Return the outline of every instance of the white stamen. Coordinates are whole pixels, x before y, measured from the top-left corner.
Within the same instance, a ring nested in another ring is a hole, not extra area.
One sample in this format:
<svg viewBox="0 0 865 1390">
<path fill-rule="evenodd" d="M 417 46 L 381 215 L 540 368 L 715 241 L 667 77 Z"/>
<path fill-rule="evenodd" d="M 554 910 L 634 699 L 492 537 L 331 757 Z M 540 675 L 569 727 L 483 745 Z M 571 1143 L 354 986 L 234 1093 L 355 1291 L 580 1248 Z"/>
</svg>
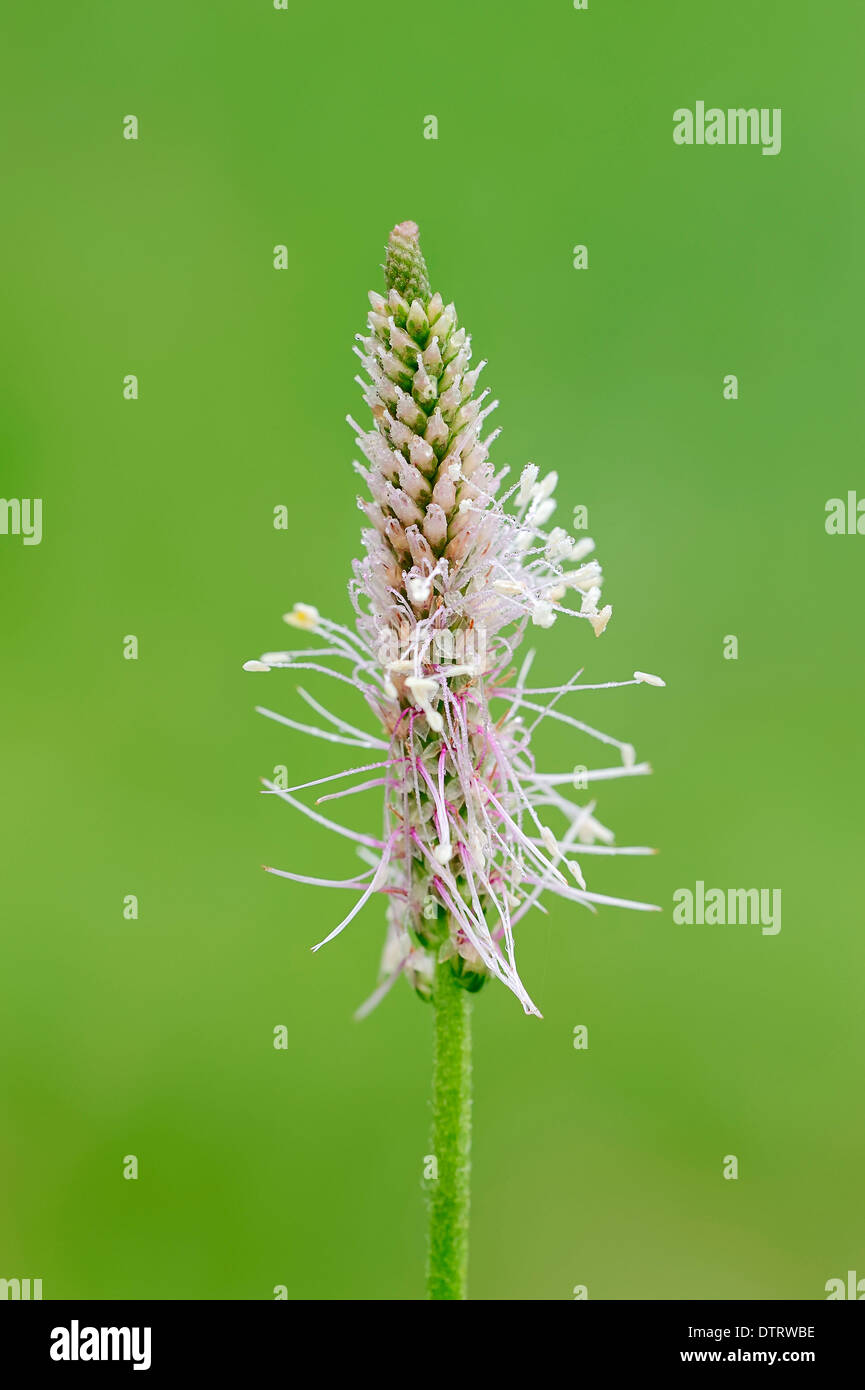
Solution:
<svg viewBox="0 0 865 1390">
<path fill-rule="evenodd" d="M 602 571 L 597 561 L 591 561 L 578 570 L 565 573 L 562 577 L 562 582 L 569 586 L 585 591 L 597 584 L 601 577 Z"/>
<path fill-rule="evenodd" d="M 544 826 L 541 830 L 541 838 L 544 845 L 550 854 L 558 857 L 560 853 L 558 845 L 554 834 L 548 827 Z"/>
<path fill-rule="evenodd" d="M 521 471 L 519 487 L 516 498 L 517 507 L 522 508 L 529 502 L 538 477 L 538 468 L 534 463 L 529 463 Z"/>
<path fill-rule="evenodd" d="M 409 575 L 406 580 L 406 586 L 409 598 L 413 604 L 421 604 L 427 601 L 432 591 L 432 577 Z"/>
<path fill-rule="evenodd" d="M 284 614 L 283 619 L 289 626 L 303 630 L 315 630 L 320 620 L 320 614 L 314 606 L 296 602 L 291 613 Z"/>
<path fill-rule="evenodd" d="M 439 688 L 436 681 L 420 677 L 408 677 L 405 682 L 406 687 L 414 704 L 424 712 L 431 730 L 437 733 L 442 731 L 443 723 L 441 715 L 432 709 L 430 702 L 431 698 L 438 693 Z"/>
<path fill-rule="evenodd" d="M 573 543 L 567 532 L 562 527 L 554 527 L 550 533 L 546 544 L 545 553 L 547 560 L 551 563 L 555 563 L 564 558 L 571 558 L 572 554 Z"/>
<path fill-rule="evenodd" d="M 586 890 L 586 883 L 579 863 L 575 860 L 567 860 L 567 866 L 582 890 Z"/>
<path fill-rule="evenodd" d="M 587 811 L 581 816 L 578 832 L 578 838 L 580 842 L 589 845 L 593 844 L 597 840 L 608 845 L 613 844 L 615 837 L 614 832 L 597 820 L 593 815 Z"/>
<path fill-rule="evenodd" d="M 581 614 L 586 614 L 592 616 L 597 615 L 598 611 L 597 606 L 597 602 L 601 595 L 601 591 L 599 587 L 593 586 L 584 593 L 582 598 L 580 610 Z"/>
<path fill-rule="evenodd" d="M 596 637 L 601 635 L 605 629 L 612 615 L 613 610 L 611 605 L 606 605 L 599 614 L 590 618 L 590 621 Z"/>
<path fill-rule="evenodd" d="M 544 628 L 548 628 L 552 626 L 556 618 L 556 614 L 551 603 L 544 600 L 540 600 L 534 604 L 532 611 L 532 623 L 537 626 Z"/>
<path fill-rule="evenodd" d="M 558 481 L 558 475 L 556 471 L 551 471 L 538 483 L 536 483 L 532 490 L 532 497 L 534 502 L 541 502 L 550 497 L 557 485 Z"/>
<path fill-rule="evenodd" d="M 572 549 L 568 558 L 574 562 L 578 562 L 583 559 L 593 551 L 595 547 L 595 543 L 593 539 L 589 537 L 584 537 L 574 543 Z"/>
<path fill-rule="evenodd" d="M 634 679 L 640 683 L 646 683 L 658 687 L 665 687 L 665 681 L 658 676 L 643 672 L 634 671 Z"/>
<path fill-rule="evenodd" d="M 553 514 L 556 507 L 555 500 L 546 497 L 533 502 L 527 518 L 528 522 L 537 529 L 542 528 Z"/>
</svg>

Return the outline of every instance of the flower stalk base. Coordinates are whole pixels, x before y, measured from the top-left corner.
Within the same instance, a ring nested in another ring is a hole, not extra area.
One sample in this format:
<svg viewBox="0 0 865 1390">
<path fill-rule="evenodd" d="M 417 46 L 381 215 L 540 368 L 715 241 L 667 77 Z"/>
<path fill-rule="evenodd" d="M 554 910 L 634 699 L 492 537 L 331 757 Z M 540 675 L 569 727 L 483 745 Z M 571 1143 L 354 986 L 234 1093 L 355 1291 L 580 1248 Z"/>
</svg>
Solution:
<svg viewBox="0 0 865 1390">
<path fill-rule="evenodd" d="M 430 1183 L 427 1291 L 430 1300 L 463 1300 L 467 1298 L 471 1133 L 471 993 L 457 977 L 449 960 L 436 965 L 432 1000 L 434 1013 L 433 1040 L 432 1152 L 437 1162 L 437 1178 Z"/>
</svg>

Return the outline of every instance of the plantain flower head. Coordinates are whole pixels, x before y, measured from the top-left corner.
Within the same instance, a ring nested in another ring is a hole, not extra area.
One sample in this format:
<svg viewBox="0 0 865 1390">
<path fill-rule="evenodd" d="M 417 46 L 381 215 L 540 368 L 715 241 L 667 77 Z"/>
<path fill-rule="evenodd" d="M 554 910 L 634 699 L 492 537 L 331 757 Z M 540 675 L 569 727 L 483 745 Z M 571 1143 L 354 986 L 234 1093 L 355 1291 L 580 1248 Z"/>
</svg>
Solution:
<svg viewBox="0 0 865 1390">
<path fill-rule="evenodd" d="M 494 976 L 515 993 L 526 1013 L 539 1014 L 516 969 L 515 929 L 548 892 L 596 911 L 598 904 L 653 911 L 651 905 L 590 892 L 581 861 L 594 854 L 650 854 L 646 847 L 616 847 L 612 832 L 595 818 L 596 801 L 573 798 L 574 772 L 539 772 L 531 743 L 537 725 L 552 719 L 566 735 L 600 742 L 614 763 L 582 772 L 577 785 L 649 772 L 629 744 L 602 733 L 559 707 L 564 697 L 599 686 L 580 685 L 580 670 L 562 686 L 536 689 L 527 685 L 534 653 L 517 654 L 529 627 L 548 628 L 561 617 L 581 620 L 585 636 L 601 636 L 613 611 L 601 601 L 602 575 L 591 540 L 553 524 L 557 475 L 528 464 L 514 481 L 489 458 L 496 435 L 486 423 L 498 404 L 478 384 L 486 362 L 472 366 L 471 341 L 453 306 L 431 290 L 416 224 L 404 221 L 391 232 L 385 262 L 385 294 L 371 293 L 366 331 L 358 336 L 359 382 L 369 417 L 365 425 L 349 418 L 362 459 L 353 465 L 363 484 L 363 556 L 354 563 L 349 590 L 355 617 L 351 629 L 320 616 L 316 607 L 298 603 L 284 621 L 319 640 L 319 646 L 267 654 L 245 664 L 248 670 L 309 669 L 359 689 L 376 730 L 373 734 L 339 718 L 301 688 L 300 695 L 322 721 L 312 726 L 260 707 L 261 713 L 307 735 L 365 751 L 359 764 L 304 786 L 362 778 L 319 797 L 319 802 L 374 789 L 383 802 L 380 834 L 363 835 L 331 820 L 272 781 L 265 789 L 354 845 L 364 869 L 343 880 L 320 880 L 275 867 L 269 872 L 300 881 L 357 890 L 356 902 L 315 950 L 341 933 L 374 895 L 386 902 L 387 932 L 379 986 L 358 1013 L 366 1014 L 401 975 L 428 998 L 436 962 L 450 961 L 455 976 L 472 991 Z M 636 671 L 632 678 L 604 685 L 663 684 L 661 678 Z"/>
</svg>

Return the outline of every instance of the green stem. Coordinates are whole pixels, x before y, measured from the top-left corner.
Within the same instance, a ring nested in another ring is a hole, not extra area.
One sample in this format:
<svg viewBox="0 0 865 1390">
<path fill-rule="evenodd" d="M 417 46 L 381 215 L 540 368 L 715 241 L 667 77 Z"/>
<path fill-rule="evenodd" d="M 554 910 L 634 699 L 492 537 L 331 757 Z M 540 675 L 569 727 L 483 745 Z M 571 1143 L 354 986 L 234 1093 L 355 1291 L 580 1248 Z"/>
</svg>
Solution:
<svg viewBox="0 0 865 1390">
<path fill-rule="evenodd" d="M 433 1047 L 432 1152 L 437 1162 L 437 1178 L 430 1183 L 427 1285 L 428 1298 L 436 1300 L 462 1300 L 467 1298 L 468 1244 L 470 1189 L 471 1105 L 471 994 L 456 980 L 449 961 L 437 965 L 433 992 L 434 1036 Z"/>
</svg>

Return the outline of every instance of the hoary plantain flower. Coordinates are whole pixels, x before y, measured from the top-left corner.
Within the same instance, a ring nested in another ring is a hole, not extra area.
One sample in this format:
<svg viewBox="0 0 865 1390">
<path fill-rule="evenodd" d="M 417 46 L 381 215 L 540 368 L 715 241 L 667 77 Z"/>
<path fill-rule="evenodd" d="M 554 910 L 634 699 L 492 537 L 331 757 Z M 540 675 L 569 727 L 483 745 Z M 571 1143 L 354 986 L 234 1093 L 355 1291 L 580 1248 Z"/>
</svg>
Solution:
<svg viewBox="0 0 865 1390">
<path fill-rule="evenodd" d="M 601 572 L 591 540 L 552 525 L 557 477 L 528 463 L 514 483 L 489 460 L 496 431 L 484 434 L 496 403 L 477 385 L 485 363 L 472 367 L 471 341 L 452 306 L 431 290 L 415 223 L 403 222 L 392 230 L 385 259 L 385 294 L 371 293 L 367 326 L 356 349 L 366 376 L 357 378 L 372 419 L 368 428 L 348 417 L 365 463 L 353 465 L 363 482 L 364 550 L 349 587 L 356 621 L 351 629 L 322 616 L 310 605 L 298 604 L 284 617 L 289 627 L 317 638 L 319 646 L 264 654 L 246 670 L 291 669 L 318 672 L 359 690 L 378 728 L 374 734 L 345 721 L 300 688 L 301 697 L 322 722 L 311 726 L 260 706 L 261 714 L 310 736 L 363 751 L 357 765 L 288 789 L 266 780 L 265 789 L 354 845 L 365 869 L 340 880 L 321 880 L 281 868 L 268 871 L 301 882 L 358 890 L 352 908 L 313 949 L 338 937 L 375 894 L 386 899 L 387 928 L 379 986 L 358 1012 L 366 1015 L 401 976 L 435 1005 L 433 1142 L 439 1173 L 431 1187 L 430 1296 L 464 1298 L 467 1254 L 469 1127 L 469 996 L 492 977 L 509 987 L 527 1014 L 540 1014 L 518 972 L 515 939 L 520 922 L 547 892 L 594 910 L 598 904 L 652 911 L 651 905 L 589 891 L 581 861 L 595 854 L 649 854 L 646 847 L 616 847 L 612 833 L 595 816 L 595 800 L 573 799 L 574 771 L 540 772 L 533 757 L 532 736 L 541 721 L 552 720 L 601 744 L 618 761 L 583 773 L 579 784 L 648 773 L 631 746 L 594 728 L 559 707 L 564 697 L 599 685 L 580 684 L 580 670 L 560 687 L 529 687 L 533 651 L 518 662 L 517 651 L 529 627 L 549 628 L 561 615 L 582 620 L 600 637 L 613 611 L 601 602 Z M 351 778 L 363 779 L 319 796 L 319 802 L 376 788 L 383 800 L 381 833 L 359 834 L 295 799 L 296 791 Z M 657 676 L 636 671 L 631 679 L 604 685 L 664 684 Z"/>
</svg>

